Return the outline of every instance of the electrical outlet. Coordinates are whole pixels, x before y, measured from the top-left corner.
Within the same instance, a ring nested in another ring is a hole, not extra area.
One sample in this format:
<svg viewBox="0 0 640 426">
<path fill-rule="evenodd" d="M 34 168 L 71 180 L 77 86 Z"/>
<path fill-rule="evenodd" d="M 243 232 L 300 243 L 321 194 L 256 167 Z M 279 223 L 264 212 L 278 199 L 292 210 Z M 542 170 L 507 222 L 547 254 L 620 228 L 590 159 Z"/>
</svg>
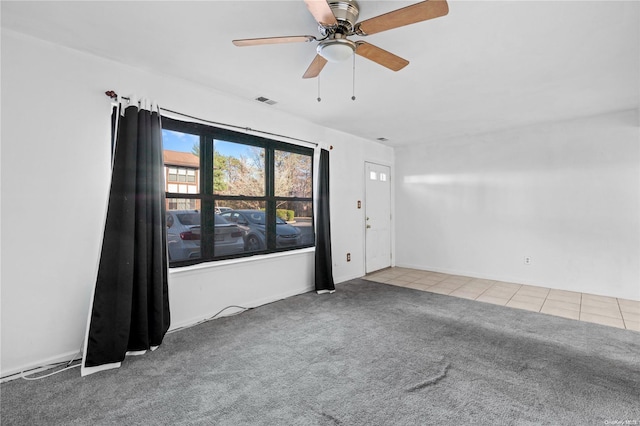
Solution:
<svg viewBox="0 0 640 426">
<path fill-rule="evenodd" d="M 352 254 L 348 253 L 346 255 L 347 262 L 350 262 L 351 260 L 351 255 Z"/>
<path fill-rule="evenodd" d="M 531 257 L 527 256 L 525 256 L 524 259 L 524 264 L 527 265 L 531 265 L 532 261 Z"/>
</svg>

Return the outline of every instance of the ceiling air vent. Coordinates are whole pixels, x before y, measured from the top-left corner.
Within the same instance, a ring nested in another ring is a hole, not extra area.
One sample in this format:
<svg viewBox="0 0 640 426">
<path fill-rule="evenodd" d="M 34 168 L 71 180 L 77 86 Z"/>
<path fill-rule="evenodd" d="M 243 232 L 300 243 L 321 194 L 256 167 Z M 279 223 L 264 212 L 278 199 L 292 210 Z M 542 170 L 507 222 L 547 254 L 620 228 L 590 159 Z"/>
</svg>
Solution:
<svg viewBox="0 0 640 426">
<path fill-rule="evenodd" d="M 256 100 L 260 102 L 265 103 L 269 105 L 273 105 L 277 103 L 276 101 L 269 99 L 265 97 L 260 96 L 255 99 Z"/>
</svg>

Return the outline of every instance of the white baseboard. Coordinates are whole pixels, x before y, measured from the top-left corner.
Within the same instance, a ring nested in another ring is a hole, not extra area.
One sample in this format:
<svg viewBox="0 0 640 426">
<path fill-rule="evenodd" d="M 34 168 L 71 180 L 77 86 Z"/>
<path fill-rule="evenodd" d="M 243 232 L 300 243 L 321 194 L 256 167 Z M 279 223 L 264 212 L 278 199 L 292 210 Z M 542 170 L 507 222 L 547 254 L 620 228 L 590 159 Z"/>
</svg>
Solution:
<svg viewBox="0 0 640 426">
<path fill-rule="evenodd" d="M 20 373 L 23 372 L 33 373 L 51 368 L 50 365 L 71 361 L 80 351 L 80 347 L 78 349 L 55 356 L 40 360 L 31 362 L 15 368 L 4 370 L 0 373 L 1 381 L 3 382 L 13 380 L 20 377 Z"/>
<path fill-rule="evenodd" d="M 298 289 L 285 292 L 279 294 L 240 303 L 237 305 L 247 308 L 253 308 L 271 303 L 297 295 L 316 290 L 312 286 Z M 192 326 L 209 319 L 221 310 L 212 311 L 205 314 L 175 323 L 172 322 L 171 326 L 168 332 L 178 331 L 180 329 Z M 243 311 L 241 308 L 230 307 L 215 317 L 219 318 L 236 314 Z"/>
<path fill-rule="evenodd" d="M 351 274 L 349 275 L 342 276 L 336 277 L 334 275 L 334 283 L 337 284 L 348 281 L 352 279 L 360 278 L 364 275 L 360 274 Z"/>
</svg>

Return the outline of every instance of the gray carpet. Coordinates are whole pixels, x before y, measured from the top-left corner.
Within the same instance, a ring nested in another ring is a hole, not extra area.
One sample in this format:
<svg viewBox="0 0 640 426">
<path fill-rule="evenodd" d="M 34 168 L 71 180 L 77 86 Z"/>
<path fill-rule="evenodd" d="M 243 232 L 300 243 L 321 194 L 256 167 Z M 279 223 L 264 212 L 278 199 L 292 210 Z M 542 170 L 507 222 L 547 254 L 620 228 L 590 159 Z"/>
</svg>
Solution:
<svg viewBox="0 0 640 426">
<path fill-rule="evenodd" d="M 603 425 L 618 421 L 640 422 L 640 333 L 576 321 L 361 280 L 353 280 L 339 285 L 334 295 L 303 294 L 234 316 L 215 320 L 168 335 L 160 349 L 150 354 L 127 359 L 121 368 L 80 379 L 77 368 L 38 382 L 16 380 L 1 385 L 1 425 L 195 425 L 427 425 L 431 424 L 580 425 Z"/>
</svg>

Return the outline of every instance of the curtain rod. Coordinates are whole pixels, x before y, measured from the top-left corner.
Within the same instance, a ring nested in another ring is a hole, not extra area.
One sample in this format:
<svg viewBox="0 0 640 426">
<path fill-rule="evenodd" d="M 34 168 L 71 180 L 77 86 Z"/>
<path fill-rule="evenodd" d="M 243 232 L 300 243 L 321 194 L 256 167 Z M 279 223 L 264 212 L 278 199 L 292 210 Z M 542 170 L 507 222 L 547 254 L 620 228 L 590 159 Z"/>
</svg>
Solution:
<svg viewBox="0 0 640 426">
<path fill-rule="evenodd" d="M 313 142 L 293 137 L 288 136 L 250 128 L 225 123 L 217 122 L 201 118 L 178 112 L 165 108 L 159 107 L 160 110 L 170 113 L 204 122 L 210 124 L 229 127 L 232 128 L 246 131 L 247 132 L 256 132 L 265 135 L 273 136 L 301 142 L 312 145 L 316 147 L 320 144 Z M 112 99 L 117 99 L 118 97 L 117 93 L 111 90 L 105 92 L 105 95 Z M 127 97 L 121 96 L 120 99 L 131 100 Z M 330 149 L 334 148 L 331 145 Z"/>
</svg>

